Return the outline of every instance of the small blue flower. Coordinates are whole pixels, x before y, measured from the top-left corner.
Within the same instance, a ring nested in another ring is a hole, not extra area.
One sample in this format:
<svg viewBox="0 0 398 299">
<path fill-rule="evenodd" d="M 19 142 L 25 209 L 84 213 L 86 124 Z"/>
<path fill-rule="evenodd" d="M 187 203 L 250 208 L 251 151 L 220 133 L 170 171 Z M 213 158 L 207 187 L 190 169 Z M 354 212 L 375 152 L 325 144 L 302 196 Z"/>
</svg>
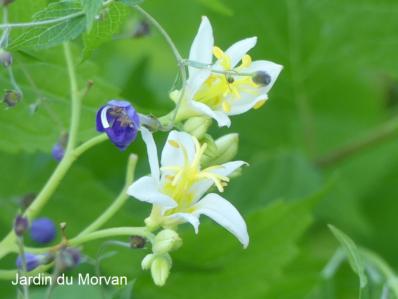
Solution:
<svg viewBox="0 0 398 299">
<path fill-rule="evenodd" d="M 41 263 L 41 257 L 30 253 L 24 253 L 26 264 L 26 269 L 28 272 L 33 270 L 38 267 Z M 21 256 L 18 256 L 18 257 L 16 261 L 16 265 L 18 269 L 22 269 L 23 268 L 23 264 Z"/>
<path fill-rule="evenodd" d="M 62 134 L 57 143 L 53 146 L 52 151 L 52 155 L 55 160 L 59 162 L 60 161 L 63 159 L 65 153 L 65 149 L 67 145 L 68 139 L 68 134 Z"/>
<path fill-rule="evenodd" d="M 131 104 L 126 101 L 116 100 L 112 100 L 100 108 L 97 113 L 96 122 L 97 131 L 106 133 L 111 141 L 113 143 L 122 151 L 126 149 L 136 138 L 140 125 L 140 119 L 138 114 Z"/>
<path fill-rule="evenodd" d="M 42 244 L 51 242 L 55 238 L 56 234 L 56 229 L 55 225 L 53 221 L 47 218 L 40 218 L 33 221 L 32 222 L 30 232 L 31 239 L 34 241 Z"/>
<path fill-rule="evenodd" d="M 64 155 L 65 151 L 64 147 L 59 143 L 56 143 L 52 149 L 52 154 L 53 158 L 57 161 L 61 161 Z"/>
</svg>

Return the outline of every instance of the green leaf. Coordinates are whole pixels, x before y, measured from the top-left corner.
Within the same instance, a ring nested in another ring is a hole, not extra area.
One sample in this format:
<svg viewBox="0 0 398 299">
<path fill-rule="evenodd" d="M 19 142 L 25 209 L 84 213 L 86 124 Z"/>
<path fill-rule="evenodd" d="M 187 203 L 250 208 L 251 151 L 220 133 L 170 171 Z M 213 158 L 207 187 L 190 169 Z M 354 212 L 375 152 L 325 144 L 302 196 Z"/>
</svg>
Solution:
<svg viewBox="0 0 398 299">
<path fill-rule="evenodd" d="M 344 233 L 332 225 L 328 225 L 331 231 L 341 245 L 344 251 L 347 256 L 348 260 L 353 271 L 358 275 L 360 283 L 360 289 L 364 289 L 367 285 L 368 280 L 365 271 L 365 267 L 363 259 L 356 245 L 352 239 Z"/>
<path fill-rule="evenodd" d="M 86 18 L 79 2 L 75 1 L 60 1 L 62 2 L 51 3 L 44 9 L 35 14 L 33 18 L 34 21 L 45 21 L 60 18 L 64 18 L 60 21 L 42 25 L 28 27 L 24 32 L 15 38 L 10 45 L 10 49 L 32 48 L 36 49 L 49 48 L 70 40 L 72 40 L 79 36 L 86 28 Z M 69 18 L 66 16 L 72 16 Z"/>
<path fill-rule="evenodd" d="M 279 201 L 266 208 L 258 210 L 246 217 L 250 238 L 250 244 L 247 250 L 243 250 L 234 237 L 223 229 L 213 223 L 206 222 L 203 218 L 200 231 L 198 236 L 194 235 L 192 229 L 188 229 L 183 236 L 184 246 L 173 255 L 174 265 L 168 282 L 162 289 L 154 288 L 147 272 L 145 280 L 139 279 L 136 283 L 135 293 L 138 298 L 184 298 L 188 296 L 192 299 L 235 298 L 266 298 L 271 285 L 280 279 L 284 269 L 299 252 L 295 244 L 311 222 L 311 213 L 312 201 L 304 200 L 297 203 L 290 204 Z"/>
<path fill-rule="evenodd" d="M 32 152 L 40 150 L 48 153 L 57 141 L 62 131 L 68 130 L 69 124 L 70 105 L 68 76 L 62 51 L 58 49 L 52 49 L 48 52 L 34 53 L 39 59 L 31 60 L 16 54 L 15 59 L 25 64 L 24 66 L 15 70 L 19 85 L 24 92 L 24 99 L 13 109 L 4 110 L 0 112 L 0 126 L 1 130 L 0 149 L 9 152 L 18 152 L 23 151 Z M 120 89 L 111 85 L 98 75 L 98 69 L 92 62 L 86 61 L 85 63 L 77 65 L 77 74 L 80 88 L 84 88 L 90 78 L 95 83 L 84 98 L 82 109 L 82 119 L 80 124 L 79 139 L 82 141 L 95 135 L 95 114 L 98 108 L 109 99 L 117 97 Z M 0 76 L 0 85 L 4 88 L 9 86 L 5 77 Z M 33 106 L 38 108 L 35 112 L 30 111 Z M 74 56 L 78 56 L 76 50 Z"/>
<path fill-rule="evenodd" d="M 111 40 L 113 35 L 119 31 L 122 24 L 125 20 L 128 14 L 128 9 L 125 5 L 118 3 L 114 3 L 104 11 L 99 19 L 95 21 L 91 30 L 83 36 L 84 45 L 83 54 L 82 53 L 83 59 L 88 58 L 97 47 L 106 42 Z"/>
<path fill-rule="evenodd" d="M 103 0 L 89 0 L 91 1 L 84 0 L 80 0 L 83 9 L 86 15 L 86 23 L 87 29 L 89 32 L 95 19 L 101 9 L 103 4 Z"/>
</svg>

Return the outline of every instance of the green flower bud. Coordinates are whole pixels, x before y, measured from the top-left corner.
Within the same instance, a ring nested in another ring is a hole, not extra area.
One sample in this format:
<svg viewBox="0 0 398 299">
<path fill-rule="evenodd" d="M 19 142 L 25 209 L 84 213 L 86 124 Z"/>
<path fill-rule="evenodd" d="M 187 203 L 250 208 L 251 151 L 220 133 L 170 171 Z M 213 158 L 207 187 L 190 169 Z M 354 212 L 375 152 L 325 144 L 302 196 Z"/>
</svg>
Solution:
<svg viewBox="0 0 398 299">
<path fill-rule="evenodd" d="M 190 118 L 184 123 L 183 128 L 184 131 L 200 139 L 205 135 L 208 129 L 212 123 L 212 119 L 207 117 L 193 117 L 191 118 Z"/>
<path fill-rule="evenodd" d="M 141 266 L 143 270 L 147 270 L 151 268 L 152 263 L 155 257 L 155 255 L 153 254 L 149 254 L 145 256 L 141 263 Z"/>
<path fill-rule="evenodd" d="M 216 147 L 216 151 L 210 151 L 206 150 L 205 154 L 202 158 L 202 166 L 213 165 L 219 165 L 231 161 L 236 155 L 238 151 L 239 141 L 239 135 L 236 133 L 231 133 L 218 138 L 215 142 Z"/>
<path fill-rule="evenodd" d="M 181 247 L 182 243 L 182 239 L 179 236 L 174 230 L 169 229 L 165 229 L 163 230 L 157 234 L 154 240 L 152 249 L 155 254 L 164 254 L 174 250 L 176 250 Z"/>
<path fill-rule="evenodd" d="M 154 282 L 157 286 L 163 286 L 166 282 L 169 275 L 172 264 L 171 257 L 168 255 L 162 255 L 160 256 L 156 256 L 151 265 L 151 270 L 152 278 Z"/>
</svg>

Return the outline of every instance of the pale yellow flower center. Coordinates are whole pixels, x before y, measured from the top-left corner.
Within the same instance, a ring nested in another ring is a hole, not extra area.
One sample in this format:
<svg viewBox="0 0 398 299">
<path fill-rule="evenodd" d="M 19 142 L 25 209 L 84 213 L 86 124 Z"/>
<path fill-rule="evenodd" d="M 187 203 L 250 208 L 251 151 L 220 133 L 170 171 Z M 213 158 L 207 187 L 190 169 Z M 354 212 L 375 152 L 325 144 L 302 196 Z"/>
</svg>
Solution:
<svg viewBox="0 0 398 299">
<path fill-rule="evenodd" d="M 212 73 L 205 82 L 196 94 L 194 100 L 201 102 L 214 109 L 220 108 L 227 113 L 231 111 L 231 102 L 235 100 L 240 100 L 242 92 L 249 93 L 253 93 L 253 88 L 258 88 L 258 84 L 254 83 L 251 76 L 234 76 L 227 74 Z M 219 60 L 221 65 L 225 71 L 229 71 L 238 73 L 251 65 L 252 61 L 251 57 L 249 55 L 245 55 L 242 59 L 240 66 L 232 70 L 231 58 L 218 47 L 213 47 L 213 55 Z"/>
<path fill-rule="evenodd" d="M 191 190 L 194 184 L 202 180 L 212 180 L 220 192 L 223 192 L 224 188 L 229 180 L 228 177 L 216 174 L 210 171 L 224 166 L 218 165 L 212 166 L 202 170 L 200 168 L 200 162 L 208 144 L 200 145 L 199 141 L 194 137 L 195 145 L 195 154 L 192 161 L 189 160 L 188 154 L 184 145 L 174 140 L 169 140 L 168 143 L 176 150 L 181 150 L 184 157 L 184 161 L 183 165 L 169 166 L 160 168 L 163 171 L 171 172 L 166 177 L 166 181 L 163 186 L 163 192 L 168 195 L 176 201 L 178 205 L 178 207 L 165 213 L 168 214 L 172 214 L 178 211 L 183 211 L 188 212 L 193 202 L 195 194 L 195 190 Z"/>
</svg>

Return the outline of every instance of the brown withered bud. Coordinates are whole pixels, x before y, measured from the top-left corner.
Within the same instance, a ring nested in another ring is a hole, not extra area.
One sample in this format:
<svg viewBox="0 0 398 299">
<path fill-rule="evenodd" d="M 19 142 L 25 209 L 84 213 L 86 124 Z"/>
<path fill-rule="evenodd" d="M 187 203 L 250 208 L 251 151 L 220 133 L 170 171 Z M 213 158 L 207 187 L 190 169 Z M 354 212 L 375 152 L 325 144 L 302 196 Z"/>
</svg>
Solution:
<svg viewBox="0 0 398 299">
<path fill-rule="evenodd" d="M 22 94 L 19 92 L 15 90 L 6 90 L 4 95 L 3 98 L 3 102 L 9 107 L 15 107 L 22 98 Z"/>
<path fill-rule="evenodd" d="M 131 236 L 130 241 L 130 247 L 136 249 L 141 249 L 145 247 L 146 243 L 146 239 L 142 237 L 138 236 Z"/>
</svg>

